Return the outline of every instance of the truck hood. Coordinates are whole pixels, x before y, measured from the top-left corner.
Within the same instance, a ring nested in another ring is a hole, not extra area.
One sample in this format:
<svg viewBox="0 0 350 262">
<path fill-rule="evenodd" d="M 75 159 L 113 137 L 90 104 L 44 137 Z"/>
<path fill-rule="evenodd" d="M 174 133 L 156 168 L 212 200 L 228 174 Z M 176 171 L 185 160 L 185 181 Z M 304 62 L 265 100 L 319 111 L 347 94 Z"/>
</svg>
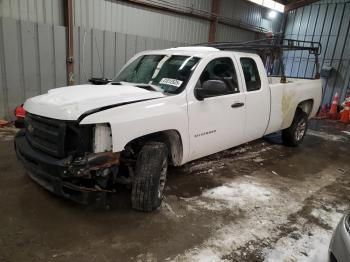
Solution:
<svg viewBox="0 0 350 262">
<path fill-rule="evenodd" d="M 41 116 L 55 119 L 68 120 L 77 120 L 82 115 L 87 112 L 98 109 L 126 103 L 131 103 L 151 99 L 164 97 L 165 95 L 160 92 L 149 91 L 144 89 L 133 86 L 121 85 L 78 85 L 74 86 L 64 87 L 49 90 L 47 94 L 40 95 L 29 99 L 25 102 L 24 107 L 27 112 Z"/>
</svg>

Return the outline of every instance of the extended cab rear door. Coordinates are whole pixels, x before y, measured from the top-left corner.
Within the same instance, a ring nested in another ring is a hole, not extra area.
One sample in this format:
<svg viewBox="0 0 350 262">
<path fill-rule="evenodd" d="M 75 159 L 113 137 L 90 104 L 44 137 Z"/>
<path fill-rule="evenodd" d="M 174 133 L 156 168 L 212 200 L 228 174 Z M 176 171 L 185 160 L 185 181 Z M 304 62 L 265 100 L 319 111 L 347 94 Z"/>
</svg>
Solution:
<svg viewBox="0 0 350 262">
<path fill-rule="evenodd" d="M 200 65 L 202 68 L 198 68 L 199 73 L 196 77 L 196 83 L 194 88 L 190 88 L 187 93 L 188 105 L 189 127 L 190 151 L 189 158 L 192 160 L 241 144 L 244 138 L 245 116 L 245 94 L 242 89 L 241 77 L 237 77 L 238 64 L 231 53 L 225 53 L 225 56 L 208 59 Z M 226 91 L 213 92 L 210 96 L 201 100 L 196 97 L 196 88 L 202 88 L 205 82 L 210 80 L 216 80 L 223 81 L 226 86 Z"/>
<path fill-rule="evenodd" d="M 245 90 L 246 98 L 246 117 L 244 137 L 245 143 L 261 137 L 265 134 L 269 121 L 270 113 L 270 91 L 265 69 L 260 57 L 254 54 L 236 53 L 240 65 L 239 69 L 243 80 L 243 86 Z"/>
</svg>

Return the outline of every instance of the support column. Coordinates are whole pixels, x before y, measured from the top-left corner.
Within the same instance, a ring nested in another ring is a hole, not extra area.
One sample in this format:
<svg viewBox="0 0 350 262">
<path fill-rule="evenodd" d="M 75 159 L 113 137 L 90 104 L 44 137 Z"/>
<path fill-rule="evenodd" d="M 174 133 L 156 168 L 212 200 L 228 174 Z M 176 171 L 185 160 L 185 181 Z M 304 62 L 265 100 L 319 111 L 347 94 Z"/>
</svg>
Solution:
<svg viewBox="0 0 350 262">
<path fill-rule="evenodd" d="M 215 42 L 216 40 L 216 34 L 218 22 L 218 18 L 220 6 L 220 0 L 212 0 L 212 10 L 211 8 L 212 15 L 210 25 L 209 33 L 208 42 Z"/>
<path fill-rule="evenodd" d="M 73 66 L 74 49 L 73 36 L 74 38 L 73 31 L 73 8 L 72 1 L 74 0 L 65 0 L 64 3 L 64 7 L 65 25 L 67 32 L 66 30 L 67 56 L 67 60 L 66 58 L 67 66 L 67 84 L 70 85 L 74 85 L 74 64 Z"/>
</svg>

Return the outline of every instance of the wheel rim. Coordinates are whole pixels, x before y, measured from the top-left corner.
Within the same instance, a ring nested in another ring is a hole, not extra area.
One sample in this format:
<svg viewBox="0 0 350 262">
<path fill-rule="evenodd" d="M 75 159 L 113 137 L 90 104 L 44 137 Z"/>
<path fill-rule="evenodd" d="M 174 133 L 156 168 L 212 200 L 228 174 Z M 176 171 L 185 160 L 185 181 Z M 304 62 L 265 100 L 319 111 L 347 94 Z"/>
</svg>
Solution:
<svg viewBox="0 0 350 262">
<path fill-rule="evenodd" d="M 298 142 L 299 141 L 304 137 L 306 130 L 306 123 L 305 119 L 302 119 L 298 122 L 297 127 L 295 133 L 295 138 Z"/>
<path fill-rule="evenodd" d="M 160 198 L 162 197 L 165 186 L 166 179 L 167 167 L 167 160 L 165 159 L 162 164 L 162 169 L 160 173 L 159 185 L 158 190 L 158 197 Z"/>
</svg>

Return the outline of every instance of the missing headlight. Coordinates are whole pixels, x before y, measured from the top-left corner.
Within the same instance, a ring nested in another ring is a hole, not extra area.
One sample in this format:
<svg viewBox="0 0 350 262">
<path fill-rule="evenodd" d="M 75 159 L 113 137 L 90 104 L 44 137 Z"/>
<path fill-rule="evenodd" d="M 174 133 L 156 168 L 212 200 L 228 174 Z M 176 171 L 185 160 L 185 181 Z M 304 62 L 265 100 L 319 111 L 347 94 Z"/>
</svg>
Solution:
<svg viewBox="0 0 350 262">
<path fill-rule="evenodd" d="M 112 151 L 113 147 L 112 142 L 112 135 L 111 128 L 109 124 L 97 124 L 94 129 L 94 144 L 93 148 L 95 153 L 103 152 Z"/>
</svg>

